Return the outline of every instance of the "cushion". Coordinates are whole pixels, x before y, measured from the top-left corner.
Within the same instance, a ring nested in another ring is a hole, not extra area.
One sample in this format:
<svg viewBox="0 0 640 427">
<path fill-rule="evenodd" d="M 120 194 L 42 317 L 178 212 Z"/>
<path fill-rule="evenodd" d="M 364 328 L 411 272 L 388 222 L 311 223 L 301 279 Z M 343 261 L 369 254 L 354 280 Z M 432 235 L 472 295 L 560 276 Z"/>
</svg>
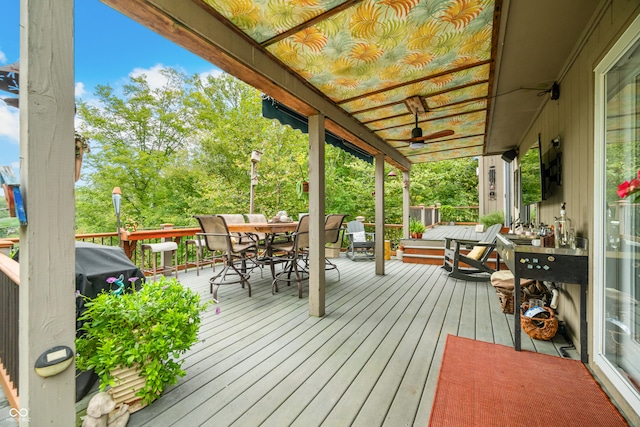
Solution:
<svg viewBox="0 0 640 427">
<path fill-rule="evenodd" d="M 358 231 L 360 232 L 356 232 L 352 233 L 352 237 L 354 242 L 366 242 L 366 236 L 365 231 Z"/>
<path fill-rule="evenodd" d="M 474 246 L 474 248 L 466 255 L 465 256 L 472 259 L 477 260 L 484 254 L 487 247 L 485 246 Z"/>
<path fill-rule="evenodd" d="M 514 276 L 512 272 L 508 270 L 499 270 L 491 274 L 491 284 L 495 287 L 513 291 L 514 285 Z M 520 278 L 521 286 L 529 284 L 535 280 Z"/>
</svg>

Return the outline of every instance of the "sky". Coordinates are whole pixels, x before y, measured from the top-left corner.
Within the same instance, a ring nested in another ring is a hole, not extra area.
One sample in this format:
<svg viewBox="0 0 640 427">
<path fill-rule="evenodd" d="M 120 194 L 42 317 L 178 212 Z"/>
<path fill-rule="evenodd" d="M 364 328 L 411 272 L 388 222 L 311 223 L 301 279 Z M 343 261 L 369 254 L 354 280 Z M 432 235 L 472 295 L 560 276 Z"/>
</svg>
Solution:
<svg viewBox="0 0 640 427">
<path fill-rule="evenodd" d="M 129 80 L 129 76 L 144 73 L 151 84 L 161 81 L 159 70 L 165 67 L 175 68 L 187 74 L 216 74 L 220 72 L 217 67 L 164 38 L 97 0 L 75 0 L 75 98 L 87 101 L 92 100 L 96 84 L 109 85 L 116 89 Z M 20 60 L 20 40 L 19 19 L 20 0 L 2 0 L 2 14 L 0 14 L 0 66 L 14 63 Z M 19 110 L 0 101 L 0 165 L 11 165 L 18 177 L 19 159 Z M 2 91 L 0 97 L 11 97 L 10 93 Z"/>
</svg>

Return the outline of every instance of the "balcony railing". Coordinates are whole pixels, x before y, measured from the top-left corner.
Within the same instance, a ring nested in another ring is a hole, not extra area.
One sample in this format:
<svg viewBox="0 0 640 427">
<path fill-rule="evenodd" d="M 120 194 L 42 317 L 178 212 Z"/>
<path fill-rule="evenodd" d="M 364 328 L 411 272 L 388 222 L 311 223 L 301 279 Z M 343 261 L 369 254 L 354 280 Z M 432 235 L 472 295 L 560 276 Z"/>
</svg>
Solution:
<svg viewBox="0 0 640 427">
<path fill-rule="evenodd" d="M 19 264 L 0 252 L 0 322 L 1 326 L 0 331 L 0 381 L 9 402 L 13 408 L 19 408 L 18 397 L 19 380 L 18 376 L 19 366 L 19 342 L 18 338 L 19 328 Z"/>
</svg>

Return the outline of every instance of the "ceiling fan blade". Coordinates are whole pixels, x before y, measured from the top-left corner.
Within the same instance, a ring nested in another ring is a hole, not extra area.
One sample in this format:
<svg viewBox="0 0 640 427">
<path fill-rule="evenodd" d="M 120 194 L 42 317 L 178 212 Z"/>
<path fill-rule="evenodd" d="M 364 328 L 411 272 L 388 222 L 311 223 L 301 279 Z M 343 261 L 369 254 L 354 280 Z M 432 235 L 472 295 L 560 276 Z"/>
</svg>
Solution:
<svg viewBox="0 0 640 427">
<path fill-rule="evenodd" d="M 420 137 L 412 138 L 406 140 L 404 141 L 413 142 L 422 141 L 444 137 L 449 136 L 454 134 L 454 130 L 444 130 L 426 135 Z"/>
</svg>

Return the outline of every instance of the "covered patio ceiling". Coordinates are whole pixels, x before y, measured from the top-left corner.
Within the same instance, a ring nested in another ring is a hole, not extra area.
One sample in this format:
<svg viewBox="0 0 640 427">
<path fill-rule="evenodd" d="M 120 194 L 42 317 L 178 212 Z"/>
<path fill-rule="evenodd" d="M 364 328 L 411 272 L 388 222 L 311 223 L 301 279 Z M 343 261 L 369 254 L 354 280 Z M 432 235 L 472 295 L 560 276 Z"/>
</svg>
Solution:
<svg viewBox="0 0 640 427">
<path fill-rule="evenodd" d="M 553 82 L 561 79 L 563 68 L 570 59 L 571 52 L 600 0 L 547 0 L 517 2 L 506 0 L 182 0 L 101 0 L 116 9 L 208 60 L 225 71 L 250 84 L 281 103 L 307 116 L 319 113 L 325 114 L 327 130 L 374 155 L 383 153 L 386 161 L 406 171 L 413 164 L 448 159 L 501 153 L 517 146 L 538 109 L 547 101 Z"/>
</svg>

